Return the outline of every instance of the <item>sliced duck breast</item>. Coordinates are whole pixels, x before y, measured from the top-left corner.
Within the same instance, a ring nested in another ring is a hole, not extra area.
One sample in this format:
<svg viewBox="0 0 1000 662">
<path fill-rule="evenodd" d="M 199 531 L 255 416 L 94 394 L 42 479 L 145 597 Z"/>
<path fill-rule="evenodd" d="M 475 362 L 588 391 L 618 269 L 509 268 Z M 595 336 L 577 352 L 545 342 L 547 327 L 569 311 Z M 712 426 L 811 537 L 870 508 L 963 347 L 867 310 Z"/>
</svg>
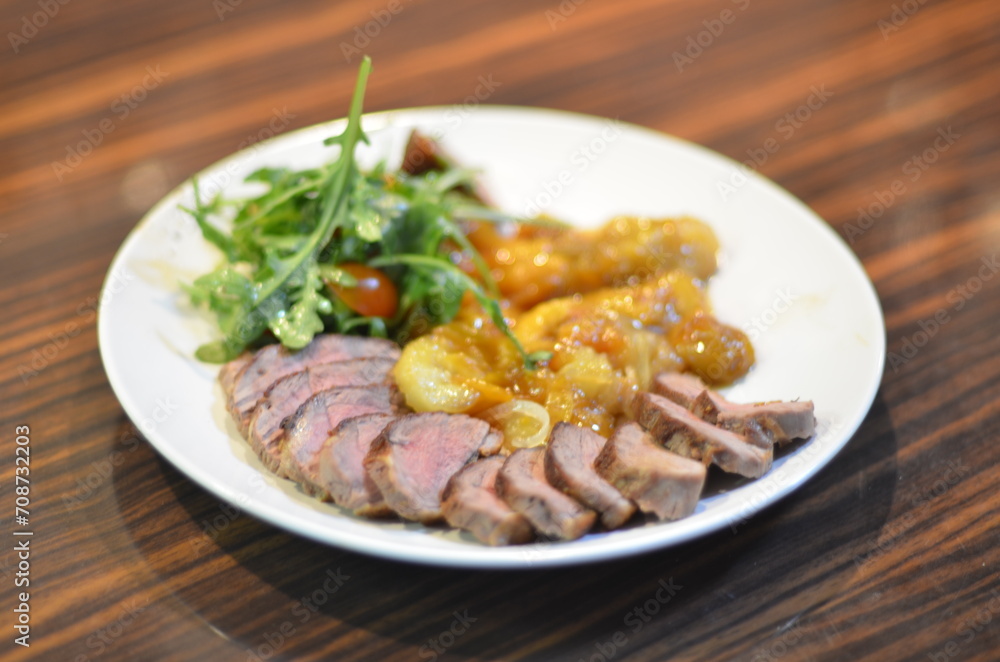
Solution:
<svg viewBox="0 0 1000 662">
<path fill-rule="evenodd" d="M 242 371 L 254 358 L 254 353 L 247 351 L 222 366 L 219 372 L 218 379 L 228 402 L 231 397 L 236 379 Z"/>
<path fill-rule="evenodd" d="M 706 411 L 698 404 L 702 399 L 711 395 L 721 398 L 718 394 L 711 391 L 697 376 L 683 373 L 662 373 L 655 378 L 651 387 L 651 391 L 666 398 L 691 411 L 697 416 L 714 425 L 716 424 L 714 413 Z M 774 443 L 764 430 L 752 422 L 738 431 L 732 430 L 743 437 L 748 442 L 766 451 L 771 449 Z"/>
<path fill-rule="evenodd" d="M 292 417 L 287 418 L 283 425 L 285 434 L 280 456 L 280 463 L 277 467 L 269 466 L 275 473 L 300 483 L 315 480 L 321 449 L 336 427 L 344 420 L 361 415 L 377 413 L 397 413 L 400 395 L 393 386 L 375 386 L 371 387 L 339 387 L 317 393 L 304 402 Z M 267 455 L 265 461 L 273 461 L 273 455 Z"/>
<path fill-rule="evenodd" d="M 313 365 L 359 358 L 382 358 L 399 359 L 400 347 L 391 341 L 382 339 L 329 334 L 317 336 L 307 347 L 297 351 L 292 351 L 280 345 L 269 345 L 257 351 L 250 362 L 243 365 L 232 382 L 232 390 L 229 396 L 228 407 L 243 435 L 247 435 L 251 414 L 270 386 L 283 377 L 302 370 Z M 229 381 L 229 370 L 225 375 Z"/>
<path fill-rule="evenodd" d="M 634 423 L 628 423 L 617 428 L 603 448 L 595 463 L 596 471 L 626 497 L 634 501 L 643 512 L 651 513 L 663 520 L 675 520 L 692 514 L 696 508 L 706 479 L 706 470 L 703 464 L 668 451 L 659 445 L 650 434 Z"/>
<path fill-rule="evenodd" d="M 596 513 L 554 487 L 546 481 L 544 461 L 545 449 L 540 447 L 518 449 L 507 458 L 496 479 L 496 491 L 511 508 L 525 516 L 538 532 L 548 537 L 567 540 L 577 539 L 590 530 L 596 519 Z"/>
<path fill-rule="evenodd" d="M 283 421 L 290 416 L 310 397 L 321 391 L 337 387 L 378 385 L 387 383 L 396 360 L 388 358 L 363 358 L 315 365 L 280 379 L 271 386 L 255 408 L 251 417 L 247 442 L 263 460 L 267 454 L 273 456 L 272 462 L 280 456 L 284 431 L 281 426 Z"/>
<path fill-rule="evenodd" d="M 500 449 L 503 436 L 484 421 L 467 415 L 432 412 L 404 415 L 388 425 L 372 446 L 364 462 L 367 472 L 381 491 L 389 507 L 403 518 L 428 523 L 438 522 L 442 517 L 442 494 L 450 478 L 466 465 L 478 457 L 496 454 Z"/>
<path fill-rule="evenodd" d="M 535 537 L 531 525 L 525 517 L 516 512 L 497 495 L 495 487 L 496 477 L 506 458 L 501 456 L 492 456 L 480 459 L 464 467 L 449 480 L 443 493 L 442 512 L 449 525 L 468 531 L 483 543 L 493 546 L 527 543 Z"/>
<path fill-rule="evenodd" d="M 770 468 L 773 457 L 772 452 L 751 444 L 746 438 L 715 426 L 699 418 L 682 406 L 663 397 L 650 393 L 638 393 L 632 402 L 634 419 L 666 448 L 680 455 L 707 463 L 712 462 L 725 471 L 753 478 L 761 477 Z"/>
<path fill-rule="evenodd" d="M 686 408 L 703 420 L 746 437 L 748 441 L 763 448 L 786 443 L 794 439 L 803 439 L 812 436 L 815 431 L 814 407 L 812 401 L 769 402 L 742 404 L 734 403 L 709 388 L 695 376 L 681 373 L 663 373 L 655 378 L 651 391 Z"/>
<path fill-rule="evenodd" d="M 697 376 L 685 373 L 661 373 L 654 378 L 649 391 L 665 397 L 689 410 L 693 409 L 694 404 L 699 396 L 709 388 Z"/>
<path fill-rule="evenodd" d="M 720 395 L 711 391 L 704 391 L 695 402 L 693 411 L 706 420 L 711 421 L 720 427 L 751 438 L 760 435 L 759 429 L 771 443 L 785 444 L 794 439 L 805 439 L 814 435 L 816 422 L 813 403 L 809 401 L 782 401 L 748 404 L 732 403 Z"/>
<path fill-rule="evenodd" d="M 616 529 L 629 519 L 635 511 L 635 505 L 625 497 L 594 470 L 593 465 L 607 440 L 594 431 L 560 421 L 553 427 L 545 454 L 545 476 L 552 486 L 564 492 L 590 508 L 600 512 L 603 525 L 609 529 Z"/>
<path fill-rule="evenodd" d="M 374 441 L 397 416 L 390 414 L 381 413 L 352 417 L 341 422 L 324 443 L 320 452 L 318 470 L 315 480 L 304 484 L 306 491 L 333 502 L 362 516 L 376 517 L 389 516 L 392 512 L 385 501 L 380 490 L 365 470 L 364 461 Z"/>
</svg>

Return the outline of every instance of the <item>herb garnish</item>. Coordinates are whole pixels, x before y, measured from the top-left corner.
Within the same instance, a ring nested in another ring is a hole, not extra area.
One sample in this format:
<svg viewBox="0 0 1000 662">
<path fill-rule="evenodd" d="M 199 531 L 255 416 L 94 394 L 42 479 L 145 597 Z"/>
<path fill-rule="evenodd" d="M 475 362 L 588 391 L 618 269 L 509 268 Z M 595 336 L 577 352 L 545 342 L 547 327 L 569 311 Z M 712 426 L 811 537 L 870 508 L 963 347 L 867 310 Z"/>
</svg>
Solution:
<svg viewBox="0 0 1000 662">
<path fill-rule="evenodd" d="M 318 168 L 296 171 L 286 168 L 263 168 L 249 175 L 246 181 L 264 184 L 269 190 L 254 199 L 232 202 L 217 197 L 203 203 L 197 181 L 193 182 L 195 203 L 190 212 L 205 237 L 225 255 L 224 264 L 185 287 L 196 305 L 205 305 L 215 313 L 224 337 L 199 347 L 195 356 L 206 362 L 220 363 L 233 359 L 250 345 L 260 342 L 268 331 L 285 346 L 298 350 L 324 331 L 390 337 L 400 342 L 456 317 L 464 293 L 470 290 L 494 323 L 516 345 L 530 370 L 547 354 L 527 355 L 503 318 L 496 286 L 483 259 L 469 242 L 456 219 L 467 218 L 489 221 L 512 220 L 495 210 L 485 208 L 464 192 L 473 189 L 473 172 L 455 166 L 414 176 L 403 172 L 387 174 L 383 165 L 362 173 L 354 162 L 357 143 L 368 140 L 361 128 L 362 103 L 371 63 L 367 56 L 361 64 L 344 131 L 323 142 L 341 147 L 336 160 Z M 378 272 L 363 284 L 377 286 L 386 279 L 399 301 L 380 317 L 363 306 L 352 305 L 346 290 L 363 286 L 357 274 Z M 448 254 L 458 248 L 476 267 L 477 280 L 454 265 Z M 235 207 L 229 233 L 213 221 Z"/>
</svg>

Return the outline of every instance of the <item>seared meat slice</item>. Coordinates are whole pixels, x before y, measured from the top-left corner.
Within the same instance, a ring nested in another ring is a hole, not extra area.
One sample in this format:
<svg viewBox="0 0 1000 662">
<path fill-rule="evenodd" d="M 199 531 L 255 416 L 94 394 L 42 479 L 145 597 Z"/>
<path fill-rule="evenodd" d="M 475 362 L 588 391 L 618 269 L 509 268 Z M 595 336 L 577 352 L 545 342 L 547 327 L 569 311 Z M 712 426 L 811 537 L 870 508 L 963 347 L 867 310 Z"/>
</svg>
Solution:
<svg viewBox="0 0 1000 662">
<path fill-rule="evenodd" d="M 719 428 L 699 418 L 683 407 L 661 396 L 649 393 L 638 393 L 632 401 L 634 419 L 670 451 L 707 463 L 713 462 L 725 471 L 753 478 L 761 477 L 770 468 L 773 457 L 772 452 L 753 445 L 745 438 L 730 431 Z"/>
<path fill-rule="evenodd" d="M 395 364 L 395 360 L 388 358 L 356 359 L 316 365 L 284 377 L 273 384 L 251 414 L 248 438 L 250 445 L 263 460 L 266 455 L 274 456 L 272 461 L 279 459 L 284 431 L 281 426 L 282 422 L 291 415 L 311 396 L 321 391 L 337 387 L 385 384 L 389 379 L 389 374 Z"/>
<path fill-rule="evenodd" d="M 274 455 L 267 455 L 263 458 L 273 472 L 301 483 L 315 479 L 318 469 L 319 455 L 324 443 L 339 424 L 346 419 L 366 414 L 379 413 L 396 413 L 399 394 L 392 386 L 373 386 L 369 387 L 338 387 L 317 393 L 304 402 L 294 414 L 283 422 L 285 433 L 280 455 L 280 465 L 274 468 L 273 461 Z"/>
<path fill-rule="evenodd" d="M 443 494 L 442 511 L 446 521 L 452 526 L 469 531 L 480 541 L 491 546 L 526 543 L 534 539 L 534 532 L 528 520 L 510 508 L 497 494 L 495 488 L 496 477 L 506 458 L 499 455 L 480 459 L 464 467 L 449 480 Z"/>
<path fill-rule="evenodd" d="M 642 511 L 652 513 L 662 520 L 675 520 L 692 514 L 696 508 L 706 477 L 706 470 L 703 464 L 668 451 L 659 446 L 650 435 L 635 423 L 629 423 L 618 427 L 603 448 L 595 463 L 595 470 L 624 495 L 635 501 Z"/>
<path fill-rule="evenodd" d="M 235 377 L 228 403 L 229 409 L 244 436 L 248 433 L 251 413 L 270 386 L 283 377 L 314 365 L 358 358 L 383 358 L 398 359 L 400 352 L 399 346 L 390 341 L 381 339 L 329 334 L 317 336 L 306 348 L 293 352 L 280 345 L 269 345 L 257 351 L 250 362 L 244 366 Z"/>
<path fill-rule="evenodd" d="M 751 443 L 766 449 L 777 443 L 784 444 L 794 439 L 811 437 L 815 430 L 814 408 L 812 401 L 772 402 L 748 404 L 733 403 L 706 386 L 696 376 L 677 373 L 665 373 L 657 376 L 651 390 L 692 411 L 697 416 L 708 422 L 743 436 Z"/>
<path fill-rule="evenodd" d="M 655 377 L 650 389 L 653 393 L 663 396 L 687 409 L 692 410 L 697 399 L 708 388 L 697 376 L 685 373 L 661 373 Z"/>
<path fill-rule="evenodd" d="M 483 420 L 460 414 L 433 412 L 404 415 L 390 424 L 374 442 L 364 462 L 368 474 L 379 488 L 390 508 L 403 518 L 432 524 L 442 518 L 441 504 L 442 494 L 449 479 L 467 464 L 478 457 L 497 454 L 502 442 L 502 434 L 492 428 Z"/>
<path fill-rule="evenodd" d="M 635 511 L 635 505 L 595 472 L 593 464 L 606 442 L 605 438 L 591 430 L 560 421 L 552 428 L 544 460 L 545 475 L 550 484 L 601 514 L 601 521 L 607 529 L 615 529 L 628 520 Z"/>
<path fill-rule="evenodd" d="M 218 379 L 228 402 L 232 394 L 235 382 L 238 376 L 241 372 L 254 358 L 254 354 L 250 352 L 244 352 L 236 358 L 222 366 L 219 372 Z"/>
<path fill-rule="evenodd" d="M 511 508 L 525 516 L 537 531 L 549 537 L 570 540 L 579 538 L 592 527 L 596 518 L 596 513 L 552 486 L 546 480 L 544 463 L 545 449 L 540 447 L 518 449 L 508 457 L 498 474 L 496 481 L 496 491 Z"/>
<path fill-rule="evenodd" d="M 670 400 L 693 412 L 697 416 L 710 423 L 716 424 L 714 412 L 706 411 L 698 404 L 704 398 L 714 397 L 724 401 L 723 397 L 709 390 L 707 386 L 695 375 L 679 373 L 662 373 L 655 378 L 652 387 L 653 392 Z M 738 431 L 733 431 L 742 436 L 748 442 L 766 451 L 771 450 L 775 442 L 755 423 L 751 422 Z"/>
<path fill-rule="evenodd" d="M 730 402 L 718 394 L 711 391 L 704 391 L 695 402 L 693 411 L 706 420 L 711 421 L 720 427 L 744 435 L 749 439 L 764 437 L 772 443 L 784 444 L 794 439 L 804 439 L 812 436 L 815 431 L 816 420 L 814 414 L 814 406 L 811 401 L 771 402 L 748 404 L 739 404 Z"/>
<path fill-rule="evenodd" d="M 355 514 L 372 517 L 388 516 L 392 513 L 385 501 L 380 490 L 368 474 L 363 463 L 373 442 L 396 417 L 391 414 L 368 414 L 347 419 L 341 422 L 324 443 L 319 455 L 318 474 L 314 480 L 304 484 L 306 491 L 331 500 L 339 506 L 352 510 Z"/>
</svg>

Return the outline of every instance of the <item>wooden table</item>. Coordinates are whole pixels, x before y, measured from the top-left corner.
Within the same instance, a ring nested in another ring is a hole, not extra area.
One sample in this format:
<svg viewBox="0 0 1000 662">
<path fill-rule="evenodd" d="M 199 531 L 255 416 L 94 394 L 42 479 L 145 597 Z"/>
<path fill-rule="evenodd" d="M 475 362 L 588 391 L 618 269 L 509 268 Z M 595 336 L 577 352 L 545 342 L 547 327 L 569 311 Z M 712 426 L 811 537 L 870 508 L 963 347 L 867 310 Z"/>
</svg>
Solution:
<svg viewBox="0 0 1000 662">
<path fill-rule="evenodd" d="M 3 536 L 0 658 L 62 660 L 402 660 L 406 659 L 663 660 L 996 660 L 1000 654 L 998 439 L 1000 432 L 1000 192 L 1000 4 L 988 0 L 808 3 L 777 0 L 468 2 L 394 0 L 284 3 L 256 0 L 83 2 L 49 0 L 0 4 L 0 25 L 7 37 L 0 59 L 0 296 L 4 313 L 0 335 Z M 873 408 L 854 439 L 820 475 L 734 533 L 727 530 L 656 553 L 588 566 L 519 572 L 456 571 L 389 562 L 322 546 L 236 513 L 174 469 L 140 438 L 109 387 L 98 353 L 93 306 L 115 249 L 151 204 L 192 173 L 255 140 L 343 114 L 361 52 L 375 60 L 366 109 L 464 103 L 483 76 L 497 82 L 488 103 L 550 107 L 619 118 L 698 142 L 753 166 L 806 202 L 850 243 L 872 278 L 885 309 L 890 360 Z M 30 574 L 19 576 L 13 517 L 16 426 L 30 427 Z M 30 592 L 30 649 L 14 645 L 20 591 Z"/>
</svg>

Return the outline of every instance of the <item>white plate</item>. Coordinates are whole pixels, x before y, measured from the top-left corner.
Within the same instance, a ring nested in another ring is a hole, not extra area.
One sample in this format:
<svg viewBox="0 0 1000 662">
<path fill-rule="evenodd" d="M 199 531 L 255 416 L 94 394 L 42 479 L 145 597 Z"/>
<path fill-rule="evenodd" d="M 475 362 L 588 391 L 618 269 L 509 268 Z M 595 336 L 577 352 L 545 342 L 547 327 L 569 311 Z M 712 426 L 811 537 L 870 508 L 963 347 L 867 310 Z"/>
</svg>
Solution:
<svg viewBox="0 0 1000 662">
<path fill-rule="evenodd" d="M 110 267 L 100 304 L 99 343 L 108 378 L 125 411 L 159 452 L 194 481 L 248 514 L 315 540 L 381 557 L 445 566 L 491 568 L 555 566 L 615 558 L 672 545 L 727 527 L 739 532 L 754 513 L 788 494 L 828 463 L 853 435 L 872 403 L 881 377 L 885 354 L 884 324 L 877 296 L 861 265 L 837 235 L 812 211 L 771 182 L 750 172 L 745 182 L 724 194 L 720 184 L 741 184 L 737 163 L 696 145 L 616 121 L 538 109 L 482 107 L 473 111 L 457 107 L 411 109 L 368 115 L 363 122 L 372 142 L 358 152 L 365 168 L 384 158 L 396 166 L 411 127 L 435 135 L 460 162 L 483 169 L 486 186 L 501 208 L 518 213 L 543 209 L 566 220 L 593 225 L 620 213 L 659 216 L 692 214 L 714 227 L 723 247 L 720 272 L 711 282 L 711 296 L 720 319 L 749 330 L 757 351 L 757 365 L 747 378 L 726 392 L 735 401 L 803 398 L 815 401 L 819 430 L 817 436 L 776 462 L 769 475 L 703 499 L 692 516 L 673 523 L 652 523 L 615 532 L 591 534 L 578 541 L 490 549 L 457 532 L 365 520 L 303 495 L 292 483 L 266 473 L 226 415 L 216 367 L 194 360 L 193 351 L 216 334 L 208 316 L 190 307 L 178 286 L 213 268 L 219 258 L 178 204 L 192 204 L 192 188 L 185 183 L 155 206 L 127 238 Z M 263 165 L 313 166 L 336 155 L 320 143 L 343 128 L 340 121 L 296 131 L 233 155 L 197 175 L 205 195 L 224 188 L 228 196 L 247 193 L 242 177 Z"/>
</svg>

